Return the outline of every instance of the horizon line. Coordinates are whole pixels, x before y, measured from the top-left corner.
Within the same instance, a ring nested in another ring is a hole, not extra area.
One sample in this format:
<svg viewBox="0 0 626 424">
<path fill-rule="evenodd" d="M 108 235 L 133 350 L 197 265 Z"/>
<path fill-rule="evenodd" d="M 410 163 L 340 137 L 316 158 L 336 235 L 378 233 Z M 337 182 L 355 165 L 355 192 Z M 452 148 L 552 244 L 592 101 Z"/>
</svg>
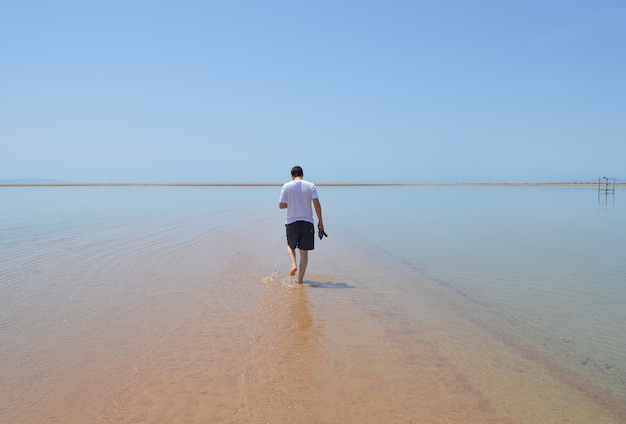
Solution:
<svg viewBox="0 0 626 424">
<path fill-rule="evenodd" d="M 93 187 L 102 186 L 117 187 L 144 186 L 148 187 L 152 186 L 157 187 L 269 187 L 282 186 L 285 182 L 275 183 L 268 182 L 264 183 L 253 183 L 249 182 L 245 183 L 193 183 L 189 182 L 169 183 L 145 183 L 137 182 L 117 183 L 111 182 L 105 183 L 99 182 L 85 183 L 63 182 L 43 182 L 39 183 L 31 182 L 20 183 L 16 182 L 0 182 L 0 187 Z M 363 183 L 345 182 L 323 183 L 314 183 L 318 186 L 337 187 L 370 187 L 413 186 L 417 187 L 421 186 L 425 187 L 466 186 L 598 186 L 604 183 L 597 181 L 593 182 L 455 182 L 451 183 L 435 182 L 419 182 L 403 183 L 399 182 L 389 183 Z M 615 182 L 614 186 L 626 186 L 626 182 Z"/>
</svg>

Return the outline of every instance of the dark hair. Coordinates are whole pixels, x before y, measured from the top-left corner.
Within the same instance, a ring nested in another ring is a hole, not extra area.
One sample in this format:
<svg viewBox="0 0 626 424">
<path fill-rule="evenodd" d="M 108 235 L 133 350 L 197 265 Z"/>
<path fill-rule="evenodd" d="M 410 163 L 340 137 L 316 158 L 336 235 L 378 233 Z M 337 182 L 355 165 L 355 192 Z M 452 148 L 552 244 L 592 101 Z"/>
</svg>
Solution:
<svg viewBox="0 0 626 424">
<path fill-rule="evenodd" d="M 303 169 L 299 166 L 294 166 L 291 170 L 291 176 L 294 177 L 302 177 L 303 175 Z"/>
</svg>

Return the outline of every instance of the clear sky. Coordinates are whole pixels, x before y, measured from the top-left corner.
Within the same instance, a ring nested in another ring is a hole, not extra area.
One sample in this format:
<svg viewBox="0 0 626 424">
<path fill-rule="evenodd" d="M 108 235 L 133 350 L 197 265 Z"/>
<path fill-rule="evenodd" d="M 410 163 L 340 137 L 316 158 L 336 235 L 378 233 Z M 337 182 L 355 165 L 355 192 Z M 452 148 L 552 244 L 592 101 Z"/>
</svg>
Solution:
<svg viewBox="0 0 626 424">
<path fill-rule="evenodd" d="M 51 1 L 2 1 L 0 7 L 0 180 L 35 178 L 82 182 L 284 182 L 292 165 L 302 165 L 307 178 L 317 182 L 515 182 L 592 181 L 604 175 L 626 180 L 626 0 L 503 0 L 207 1 Z"/>
</svg>

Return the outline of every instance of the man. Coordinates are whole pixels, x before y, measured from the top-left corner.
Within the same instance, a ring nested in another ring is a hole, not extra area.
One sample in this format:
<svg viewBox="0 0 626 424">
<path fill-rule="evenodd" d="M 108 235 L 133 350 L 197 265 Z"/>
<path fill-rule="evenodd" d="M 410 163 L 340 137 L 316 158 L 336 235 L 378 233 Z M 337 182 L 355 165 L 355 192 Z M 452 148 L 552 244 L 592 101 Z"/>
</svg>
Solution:
<svg viewBox="0 0 626 424">
<path fill-rule="evenodd" d="M 312 205 L 315 209 L 318 221 L 318 230 L 324 231 L 321 206 L 318 197 L 317 189 L 314 184 L 303 179 L 303 169 L 299 166 L 294 166 L 291 170 L 292 181 L 285 183 L 281 190 L 279 201 L 279 209 L 287 209 L 286 225 L 287 249 L 292 268 L 289 275 L 293 276 L 298 271 L 298 283 L 302 284 L 308 261 L 308 251 L 314 249 L 314 238 L 315 232 Z M 300 253 L 299 269 L 296 260 L 296 247 Z"/>
</svg>

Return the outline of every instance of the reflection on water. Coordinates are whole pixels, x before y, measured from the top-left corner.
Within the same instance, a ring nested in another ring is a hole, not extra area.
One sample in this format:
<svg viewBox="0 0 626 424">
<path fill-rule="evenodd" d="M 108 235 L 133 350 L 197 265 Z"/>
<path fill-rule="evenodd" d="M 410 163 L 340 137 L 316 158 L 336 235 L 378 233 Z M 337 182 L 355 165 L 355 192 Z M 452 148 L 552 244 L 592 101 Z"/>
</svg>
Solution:
<svg viewBox="0 0 626 424">
<path fill-rule="evenodd" d="M 614 207 L 615 205 L 615 192 L 604 191 L 598 190 L 598 205 L 600 206 L 607 207 L 609 206 Z"/>
<path fill-rule="evenodd" d="M 307 296 L 307 286 L 303 284 L 280 284 L 273 275 L 265 281 L 266 289 L 260 299 L 254 330 L 251 336 L 251 345 L 242 377 L 241 398 L 235 416 L 237 422 L 302 422 L 309 407 L 311 391 L 316 379 L 315 370 L 321 356 L 321 348 L 320 341 L 323 336 L 323 324 L 313 319 Z"/>
</svg>

